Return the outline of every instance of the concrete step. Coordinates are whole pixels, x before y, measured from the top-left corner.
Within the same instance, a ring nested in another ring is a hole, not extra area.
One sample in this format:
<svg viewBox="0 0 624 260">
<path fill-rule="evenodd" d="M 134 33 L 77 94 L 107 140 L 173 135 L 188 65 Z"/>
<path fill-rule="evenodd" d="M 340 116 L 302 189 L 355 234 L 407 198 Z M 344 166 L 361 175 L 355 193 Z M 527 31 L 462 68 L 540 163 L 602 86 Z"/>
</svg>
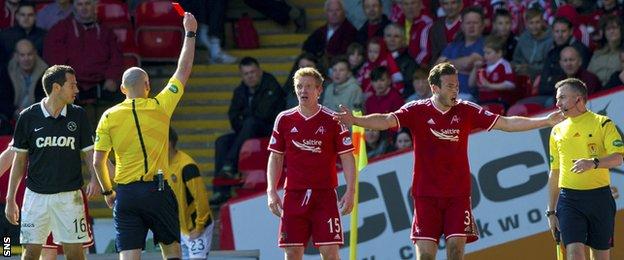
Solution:
<svg viewBox="0 0 624 260">
<path fill-rule="evenodd" d="M 184 100 L 202 100 L 206 99 L 225 100 L 231 100 L 233 95 L 233 91 L 225 91 L 221 92 L 199 92 L 185 93 L 185 95 L 181 98 Z"/>
<path fill-rule="evenodd" d="M 274 34 L 272 35 L 262 35 L 259 37 L 261 46 L 265 47 L 275 47 L 279 46 L 290 47 L 301 47 L 308 36 L 308 34 Z"/>
<path fill-rule="evenodd" d="M 193 115 L 210 113 L 213 114 L 227 114 L 227 112 L 229 108 L 229 106 L 224 105 L 222 106 L 178 106 L 175 111 L 174 113 L 174 117 L 178 114 L 189 114 Z"/>
<path fill-rule="evenodd" d="M 209 128 L 216 129 L 230 130 L 230 125 L 228 120 L 175 120 L 177 121 L 172 121 L 172 125 L 177 129 L 183 129 L 181 128 L 192 129 L 205 129 Z"/>
<path fill-rule="evenodd" d="M 204 113 L 202 114 L 178 114 L 173 116 L 172 120 L 223 120 L 228 120 L 228 115 L 226 114 L 210 113 Z"/>
<path fill-rule="evenodd" d="M 241 58 L 247 56 L 259 58 L 268 57 L 295 57 L 301 53 L 301 49 L 293 47 L 285 48 L 273 48 L 264 48 L 244 50 L 242 49 L 237 49 L 229 50 L 229 53 L 234 56 Z"/>
<path fill-rule="evenodd" d="M 204 86 L 220 86 L 231 87 L 231 91 L 232 90 L 239 85 L 241 81 L 240 77 L 229 76 L 227 77 L 193 77 L 189 79 L 187 83 L 188 87 L 188 91 L 184 96 L 190 92 L 197 91 L 203 92 L 205 90 L 198 88 Z M 280 75 L 278 76 L 274 75 L 280 84 L 282 84 L 286 81 L 287 75 Z"/>
<path fill-rule="evenodd" d="M 230 100 L 181 100 L 178 106 L 197 106 L 202 105 L 213 106 L 211 105 L 218 106 L 229 106 L 230 102 Z"/>
</svg>

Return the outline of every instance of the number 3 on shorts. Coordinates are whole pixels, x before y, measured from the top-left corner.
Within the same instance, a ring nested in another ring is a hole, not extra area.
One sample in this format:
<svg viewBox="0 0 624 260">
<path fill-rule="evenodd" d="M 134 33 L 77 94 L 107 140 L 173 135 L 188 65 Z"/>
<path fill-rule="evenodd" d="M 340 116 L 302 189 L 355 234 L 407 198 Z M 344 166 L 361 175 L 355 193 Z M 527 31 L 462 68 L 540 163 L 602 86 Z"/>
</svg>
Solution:
<svg viewBox="0 0 624 260">
<path fill-rule="evenodd" d="M 464 212 L 465 214 L 464 224 L 467 226 L 471 225 L 471 215 L 469 211 L 467 210 Z"/>
</svg>

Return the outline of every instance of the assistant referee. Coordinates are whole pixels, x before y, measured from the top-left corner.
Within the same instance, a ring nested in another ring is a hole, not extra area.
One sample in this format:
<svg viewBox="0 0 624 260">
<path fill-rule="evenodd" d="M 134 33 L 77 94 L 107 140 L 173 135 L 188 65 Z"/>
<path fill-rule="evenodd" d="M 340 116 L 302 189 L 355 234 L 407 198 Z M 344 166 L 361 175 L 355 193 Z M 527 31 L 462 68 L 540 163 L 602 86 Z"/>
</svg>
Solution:
<svg viewBox="0 0 624 260">
<path fill-rule="evenodd" d="M 599 115 L 586 109 L 587 91 L 585 84 L 580 79 L 570 78 L 558 82 L 555 86 L 557 90 L 556 99 L 556 105 L 567 119 L 555 126 L 551 131 L 549 148 L 550 154 L 549 198 L 546 214 L 553 237 L 558 229 L 569 259 L 585 259 L 585 245 L 589 246 L 593 259 L 603 260 L 609 258 L 609 252 L 613 244 L 614 226 L 616 210 L 615 202 L 611 194 L 609 169 L 623 164 L 624 145 L 614 123 L 606 116 Z"/>
<path fill-rule="evenodd" d="M 161 245 L 163 259 L 180 259 L 180 232 L 176 199 L 172 190 L 165 181 L 164 189 L 160 190 L 156 175 L 159 170 L 165 171 L 165 179 L 169 181 L 168 142 L 168 135 L 170 119 L 184 91 L 185 85 L 191 73 L 194 57 L 197 22 L 192 14 L 185 13 L 183 23 L 186 35 L 178 62 L 178 67 L 165 88 L 155 98 L 147 98 L 150 91 L 149 77 L 145 71 L 136 67 L 126 70 L 123 75 L 121 90 L 126 96 L 125 100 L 105 112 L 100 120 L 96 131 L 94 165 L 108 206 L 113 208 L 114 225 L 116 230 L 116 247 L 122 259 L 140 259 L 141 250 L 145 247 L 145 240 L 148 229 L 154 233 L 154 242 Z M 112 189 L 105 163 L 111 150 L 115 151 L 116 171 L 114 181 L 117 185 L 116 192 Z"/>
</svg>

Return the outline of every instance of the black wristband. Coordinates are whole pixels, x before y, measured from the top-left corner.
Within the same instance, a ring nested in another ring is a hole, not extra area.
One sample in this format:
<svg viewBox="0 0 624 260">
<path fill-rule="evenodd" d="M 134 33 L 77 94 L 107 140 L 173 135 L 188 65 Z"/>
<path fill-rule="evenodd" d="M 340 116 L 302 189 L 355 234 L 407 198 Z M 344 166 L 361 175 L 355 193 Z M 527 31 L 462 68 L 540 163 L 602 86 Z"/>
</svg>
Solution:
<svg viewBox="0 0 624 260">
<path fill-rule="evenodd" d="M 186 33 L 186 37 L 191 38 L 195 38 L 196 36 L 196 32 L 191 31 L 187 31 Z"/>
<path fill-rule="evenodd" d="M 600 161 L 598 158 L 593 158 L 592 160 L 594 164 L 594 169 L 597 169 L 599 165 Z"/>
<path fill-rule="evenodd" d="M 113 192 L 112 188 L 111 190 L 101 192 L 102 195 L 107 196 L 112 194 Z"/>
<path fill-rule="evenodd" d="M 552 215 L 555 215 L 555 211 L 553 210 L 547 211 L 549 210 L 545 211 L 545 216 L 548 217 Z"/>
</svg>

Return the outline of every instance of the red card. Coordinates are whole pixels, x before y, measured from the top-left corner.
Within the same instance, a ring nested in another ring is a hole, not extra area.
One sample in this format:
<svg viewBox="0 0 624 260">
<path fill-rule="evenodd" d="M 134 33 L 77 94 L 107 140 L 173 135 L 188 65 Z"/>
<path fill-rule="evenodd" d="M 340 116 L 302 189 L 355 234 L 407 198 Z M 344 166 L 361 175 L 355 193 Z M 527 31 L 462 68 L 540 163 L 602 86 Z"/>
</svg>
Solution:
<svg viewBox="0 0 624 260">
<path fill-rule="evenodd" d="M 172 5 L 173 7 L 180 16 L 184 16 L 185 12 L 184 10 L 179 3 L 175 2 L 172 2 Z"/>
</svg>

